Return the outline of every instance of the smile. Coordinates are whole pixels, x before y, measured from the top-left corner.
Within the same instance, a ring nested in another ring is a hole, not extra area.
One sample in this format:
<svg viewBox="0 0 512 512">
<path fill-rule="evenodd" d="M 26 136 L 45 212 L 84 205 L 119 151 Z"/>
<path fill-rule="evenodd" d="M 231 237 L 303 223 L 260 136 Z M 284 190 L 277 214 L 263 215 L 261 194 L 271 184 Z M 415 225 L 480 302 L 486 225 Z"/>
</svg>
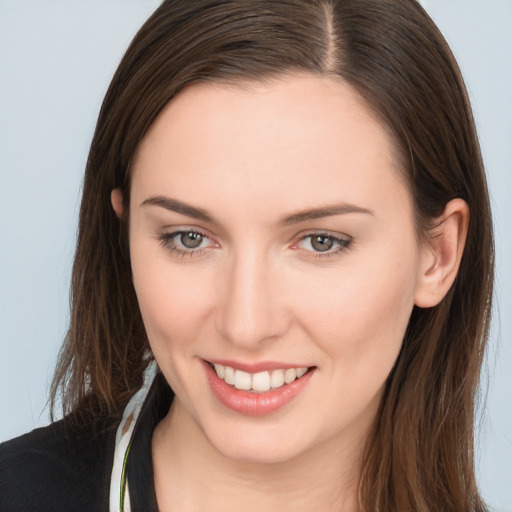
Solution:
<svg viewBox="0 0 512 512">
<path fill-rule="evenodd" d="M 286 384 L 290 384 L 302 376 L 308 371 L 307 367 L 292 368 L 284 369 L 277 369 L 269 371 L 263 371 L 256 373 L 251 373 L 220 364 L 214 362 L 213 367 L 218 377 L 228 384 L 239 390 L 251 391 L 257 393 L 262 393 L 274 389 L 280 388 Z"/>
<path fill-rule="evenodd" d="M 250 416 L 262 416 L 273 413 L 290 403 L 301 394 L 316 373 L 317 367 L 296 367 L 280 368 L 281 364 L 277 363 L 262 363 L 254 365 L 232 365 L 202 360 L 211 392 L 222 405 L 235 412 Z M 239 368 L 234 366 L 243 366 L 244 370 Z"/>
</svg>

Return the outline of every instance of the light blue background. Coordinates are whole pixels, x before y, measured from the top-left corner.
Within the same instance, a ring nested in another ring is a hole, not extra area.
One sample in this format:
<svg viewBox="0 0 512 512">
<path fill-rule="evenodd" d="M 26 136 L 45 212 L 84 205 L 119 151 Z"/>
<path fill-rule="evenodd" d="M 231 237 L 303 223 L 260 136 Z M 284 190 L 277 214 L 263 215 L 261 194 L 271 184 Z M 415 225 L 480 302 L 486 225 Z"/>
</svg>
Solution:
<svg viewBox="0 0 512 512">
<path fill-rule="evenodd" d="M 7 439 L 49 422 L 45 404 L 49 382 L 68 320 L 68 286 L 73 253 L 81 182 L 88 150 L 100 104 L 112 75 L 126 47 L 140 25 L 158 4 L 158 0 L 0 0 L 0 439 Z M 497 252 L 497 280 L 496 303 L 488 362 L 488 397 L 478 436 L 479 482 L 484 496 L 495 509 L 512 510 L 512 218 L 510 203 L 512 184 L 512 0 L 425 0 L 423 4 L 441 28 L 458 59 L 465 76 L 474 108 L 488 174 L 494 210 Z"/>
</svg>

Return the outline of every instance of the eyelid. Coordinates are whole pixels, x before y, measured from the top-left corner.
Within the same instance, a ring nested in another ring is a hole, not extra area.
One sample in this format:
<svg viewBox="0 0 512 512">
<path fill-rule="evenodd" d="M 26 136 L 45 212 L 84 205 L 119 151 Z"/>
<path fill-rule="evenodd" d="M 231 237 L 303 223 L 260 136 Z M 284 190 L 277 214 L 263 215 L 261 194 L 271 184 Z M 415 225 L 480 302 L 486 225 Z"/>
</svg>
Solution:
<svg viewBox="0 0 512 512">
<path fill-rule="evenodd" d="M 307 257 L 317 258 L 334 256 L 349 249 L 353 239 L 351 236 L 337 232 L 336 233 L 325 230 L 320 230 L 314 231 L 315 230 L 303 233 L 297 236 L 298 240 L 292 244 L 292 249 L 303 251 L 307 253 Z M 326 237 L 331 239 L 339 245 L 335 250 L 319 251 L 310 250 L 299 247 L 300 243 L 309 238 L 316 237 L 314 236 Z"/>
<path fill-rule="evenodd" d="M 208 249 L 219 245 L 206 230 L 195 227 L 180 226 L 179 227 L 163 231 L 157 234 L 157 239 L 162 247 L 172 254 L 173 254 L 183 257 L 188 256 L 201 255 Z M 177 247 L 173 241 L 176 236 L 188 233 L 194 233 L 200 235 L 204 238 L 209 240 L 213 244 L 208 247 L 189 248 L 181 247 Z"/>
<path fill-rule="evenodd" d="M 295 244 L 304 239 L 309 237 L 316 236 L 321 236 L 330 237 L 341 240 L 346 241 L 350 241 L 354 238 L 347 234 L 336 231 L 332 231 L 327 229 L 307 229 L 309 230 L 302 231 L 294 236 L 293 239 L 296 241 L 292 243 Z"/>
</svg>

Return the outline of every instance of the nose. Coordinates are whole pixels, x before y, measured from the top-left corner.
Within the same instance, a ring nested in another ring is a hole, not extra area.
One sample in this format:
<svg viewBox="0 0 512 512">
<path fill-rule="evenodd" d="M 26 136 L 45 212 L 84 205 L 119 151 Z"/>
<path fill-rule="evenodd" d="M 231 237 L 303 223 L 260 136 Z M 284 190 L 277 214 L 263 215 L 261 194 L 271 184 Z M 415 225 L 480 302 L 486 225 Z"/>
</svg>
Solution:
<svg viewBox="0 0 512 512">
<path fill-rule="evenodd" d="M 284 334 L 287 328 L 287 316 L 280 301 L 281 295 L 278 290 L 282 284 L 279 278 L 279 271 L 276 264 L 272 264 L 260 251 L 244 251 L 244 253 L 234 257 L 220 276 L 219 299 L 216 317 L 216 326 L 221 335 L 235 345 L 248 350 L 255 350 L 261 348 L 262 343 L 277 339 Z"/>
</svg>

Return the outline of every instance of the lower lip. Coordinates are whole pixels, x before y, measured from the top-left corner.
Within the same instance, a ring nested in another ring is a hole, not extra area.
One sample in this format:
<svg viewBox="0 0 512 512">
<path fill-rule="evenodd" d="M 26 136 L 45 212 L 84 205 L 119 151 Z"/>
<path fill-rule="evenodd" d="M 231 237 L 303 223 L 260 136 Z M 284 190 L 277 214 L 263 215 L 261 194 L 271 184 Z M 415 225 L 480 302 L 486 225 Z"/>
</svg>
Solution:
<svg viewBox="0 0 512 512">
<path fill-rule="evenodd" d="M 310 370 L 305 374 L 291 383 L 269 391 L 260 393 L 250 392 L 237 389 L 218 377 L 215 371 L 210 364 L 204 361 L 204 365 L 211 390 L 217 399 L 226 407 L 236 412 L 249 416 L 262 416 L 270 414 L 280 409 L 297 397 L 309 382 L 314 372 Z"/>
</svg>

